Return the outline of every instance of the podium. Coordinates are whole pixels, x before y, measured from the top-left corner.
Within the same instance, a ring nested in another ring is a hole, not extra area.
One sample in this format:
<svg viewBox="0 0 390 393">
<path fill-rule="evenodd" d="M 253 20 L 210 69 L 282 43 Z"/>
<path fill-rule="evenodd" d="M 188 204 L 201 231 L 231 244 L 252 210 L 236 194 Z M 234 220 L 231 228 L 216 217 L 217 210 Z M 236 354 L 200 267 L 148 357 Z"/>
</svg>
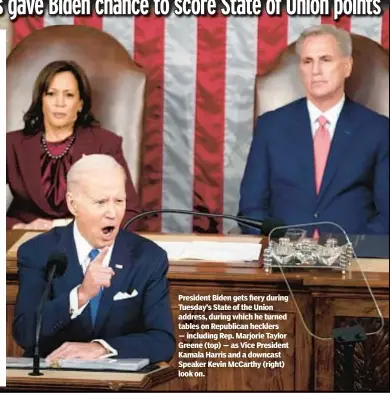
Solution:
<svg viewBox="0 0 390 393">
<path fill-rule="evenodd" d="M 284 368 L 267 368 L 199 367 L 193 371 L 202 372 L 204 376 L 179 376 L 156 386 L 155 390 L 188 391 L 333 391 L 337 390 L 352 391 L 354 386 L 344 386 L 343 372 L 345 365 L 344 353 L 331 341 L 316 340 L 308 334 L 286 287 L 284 277 L 278 272 L 266 273 L 259 262 L 227 263 L 208 261 L 170 261 L 168 276 L 172 311 L 175 322 L 175 332 L 178 348 L 170 364 L 180 371 L 179 362 L 181 361 L 179 343 L 188 344 L 193 339 L 184 337 L 183 331 L 178 328 L 180 309 L 179 295 L 219 296 L 279 295 L 288 296 L 288 302 L 272 301 L 266 303 L 273 306 L 273 314 L 287 314 L 287 320 L 278 320 L 279 331 L 287 335 L 288 348 L 283 351 Z M 328 272 L 304 270 L 286 273 L 286 277 L 293 288 L 298 306 L 311 331 L 320 337 L 331 337 L 332 329 L 351 324 L 357 320 L 369 331 L 376 331 L 380 323 L 377 311 L 358 268 L 352 265 L 349 273 L 343 278 L 340 272 Z M 353 362 L 356 372 L 355 385 L 361 390 L 389 391 L 389 372 L 386 366 L 389 356 L 386 344 L 389 330 L 389 261 L 364 259 L 360 262 L 385 321 L 385 327 L 379 334 L 370 336 L 366 343 L 356 349 Z M 15 257 L 7 254 L 7 356 L 20 356 L 21 350 L 12 339 L 12 323 L 18 287 L 17 267 Z M 206 240 L 219 241 L 251 241 L 248 237 L 241 236 L 154 234 L 144 234 L 150 239 L 156 241 Z M 8 231 L 7 236 L 7 251 L 20 239 L 23 231 Z M 103 380 L 101 385 L 92 381 L 94 388 L 110 389 L 108 380 Z M 124 384 L 131 382 L 113 380 L 114 386 L 124 389 L 131 389 Z M 205 361 L 207 349 L 186 349 L 186 353 L 201 352 Z M 7 373 L 7 383 L 14 385 L 16 376 Z M 256 334 L 259 330 L 254 328 L 244 332 Z M 208 318 L 213 311 L 205 311 L 204 315 Z M 211 329 L 204 329 L 202 333 L 213 333 Z M 219 302 L 210 300 L 209 305 L 215 305 Z M 190 334 L 196 330 L 187 329 Z M 221 345 L 229 344 L 222 340 Z M 233 349 L 224 349 L 230 353 Z M 146 380 L 144 389 L 148 389 Z"/>
<path fill-rule="evenodd" d="M 168 390 L 168 381 L 176 377 L 177 370 L 164 362 L 158 365 L 158 369 L 146 373 L 126 372 L 77 371 L 48 369 L 42 370 L 43 376 L 29 376 L 31 370 L 19 369 L 7 369 L 6 376 L 7 384 L 6 391 L 61 391 L 127 391 L 131 390 L 140 391 L 144 391 L 153 389 L 160 390 Z"/>
</svg>

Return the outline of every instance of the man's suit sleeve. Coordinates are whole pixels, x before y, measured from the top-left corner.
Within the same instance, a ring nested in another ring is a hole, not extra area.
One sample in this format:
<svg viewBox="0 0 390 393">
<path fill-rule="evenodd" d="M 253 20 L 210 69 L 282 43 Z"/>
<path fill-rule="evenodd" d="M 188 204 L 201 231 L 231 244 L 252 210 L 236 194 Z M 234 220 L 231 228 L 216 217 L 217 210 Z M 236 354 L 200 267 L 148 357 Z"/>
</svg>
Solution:
<svg viewBox="0 0 390 393">
<path fill-rule="evenodd" d="M 20 346 L 26 350 L 33 347 L 35 340 L 35 329 L 37 318 L 37 308 L 47 283 L 44 265 L 39 265 L 34 262 L 39 260 L 38 249 L 31 247 L 25 247 L 22 245 L 18 251 L 19 289 L 16 304 L 13 328 L 13 332 L 15 340 Z M 54 335 L 68 323 L 70 322 L 69 301 L 69 293 L 65 293 L 53 300 L 48 300 L 43 308 L 43 315 L 41 335 L 41 343 L 44 344 L 44 341 Z"/>
<path fill-rule="evenodd" d="M 385 117 L 381 117 L 381 123 L 379 124 L 381 131 L 381 137 L 378 144 L 378 152 L 374 170 L 373 193 L 374 204 L 377 212 L 377 214 L 375 218 L 367 224 L 367 230 L 364 232 L 368 234 L 385 235 L 389 235 L 389 119 Z"/>
<path fill-rule="evenodd" d="M 168 282 L 165 276 L 168 269 L 168 261 L 165 251 L 162 256 L 155 261 L 150 261 L 152 266 L 155 266 L 145 289 L 143 298 L 142 315 L 144 326 L 144 332 L 140 333 L 130 333 L 127 335 L 111 338 L 104 338 L 109 345 L 117 350 L 119 358 L 149 358 L 151 363 L 169 360 L 173 355 L 175 348 L 175 343 L 173 323 L 170 306 Z"/>
<path fill-rule="evenodd" d="M 239 215 L 261 221 L 267 216 L 267 212 L 270 192 L 269 187 L 270 167 L 267 140 L 268 129 L 270 125 L 268 113 L 258 118 L 251 145 L 240 189 Z M 259 230 L 241 226 L 243 233 L 254 234 L 258 234 Z"/>
</svg>

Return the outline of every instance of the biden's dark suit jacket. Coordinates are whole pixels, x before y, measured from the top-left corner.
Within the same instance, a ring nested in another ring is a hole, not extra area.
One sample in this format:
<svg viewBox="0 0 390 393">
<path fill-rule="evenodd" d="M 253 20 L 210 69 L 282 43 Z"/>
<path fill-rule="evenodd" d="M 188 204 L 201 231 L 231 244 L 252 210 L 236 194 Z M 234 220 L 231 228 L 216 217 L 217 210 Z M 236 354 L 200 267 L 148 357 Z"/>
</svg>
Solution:
<svg viewBox="0 0 390 393">
<path fill-rule="evenodd" d="M 151 362 L 166 361 L 172 357 L 175 349 L 174 331 L 169 298 L 168 282 L 165 276 L 168 269 L 168 262 L 166 252 L 149 240 L 130 232 L 120 231 L 116 239 L 111 258 L 110 265 L 115 272 L 110 287 L 104 289 L 94 328 L 91 323 L 90 303 L 77 318 L 71 320 L 69 295 L 71 290 L 83 281 L 83 272 L 78 260 L 73 231 L 73 223 L 65 227 L 59 227 L 40 235 L 25 243 L 18 249 L 18 263 L 20 284 L 16 304 L 13 331 L 16 342 L 25 350 L 25 356 L 32 356 L 35 335 L 36 309 L 46 286 L 45 268 L 47 260 L 52 253 L 62 252 L 66 254 L 68 259 L 67 269 L 62 277 L 55 278 L 49 298 L 43 309 L 43 318 L 40 355 L 44 357 L 67 341 L 80 342 L 89 342 L 95 339 L 102 339 L 118 351 L 118 358 L 149 358 Z M 121 300 L 112 299 L 119 292 L 129 293 L 135 296 Z"/>
</svg>

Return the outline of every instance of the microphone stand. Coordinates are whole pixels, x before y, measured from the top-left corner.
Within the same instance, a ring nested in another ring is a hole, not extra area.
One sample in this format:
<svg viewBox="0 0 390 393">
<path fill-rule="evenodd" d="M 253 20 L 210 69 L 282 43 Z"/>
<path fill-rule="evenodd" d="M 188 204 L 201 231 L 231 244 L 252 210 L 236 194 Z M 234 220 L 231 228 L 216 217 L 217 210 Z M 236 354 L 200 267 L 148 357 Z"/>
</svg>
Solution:
<svg viewBox="0 0 390 393">
<path fill-rule="evenodd" d="M 353 359 L 356 343 L 366 340 L 367 336 L 364 329 L 362 325 L 353 326 L 338 328 L 333 329 L 332 334 L 336 342 L 341 343 L 344 350 L 344 375 L 345 385 L 348 390 L 350 389 L 353 390 L 354 378 Z"/>
<path fill-rule="evenodd" d="M 137 215 L 127 221 L 122 229 L 126 230 L 133 222 L 146 216 L 158 214 L 163 213 L 170 213 L 183 214 L 187 215 L 204 217 L 221 218 L 230 219 L 240 223 L 245 226 L 251 228 L 260 229 L 262 226 L 262 222 L 246 218 L 239 217 L 232 215 L 217 213 L 212 213 L 191 211 L 178 209 L 160 209 L 154 210 L 144 212 Z"/>
<path fill-rule="evenodd" d="M 44 374 L 40 372 L 40 353 L 39 355 L 40 347 L 40 335 L 43 316 L 43 306 L 47 299 L 51 285 L 49 285 L 53 279 L 55 274 L 56 266 L 52 266 L 54 267 L 49 271 L 48 280 L 48 284 L 46 287 L 39 304 L 37 308 L 37 319 L 34 350 L 33 361 L 33 371 L 28 375 L 33 376 L 40 376 Z"/>
</svg>

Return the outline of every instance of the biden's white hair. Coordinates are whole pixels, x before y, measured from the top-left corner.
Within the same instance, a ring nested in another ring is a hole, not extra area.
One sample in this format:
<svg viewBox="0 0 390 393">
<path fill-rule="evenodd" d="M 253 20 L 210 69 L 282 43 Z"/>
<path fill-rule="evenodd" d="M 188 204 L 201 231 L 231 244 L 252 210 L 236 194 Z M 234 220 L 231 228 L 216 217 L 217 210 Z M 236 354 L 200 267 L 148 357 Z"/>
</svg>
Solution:
<svg viewBox="0 0 390 393">
<path fill-rule="evenodd" d="M 90 155 L 85 155 L 80 159 L 73 164 L 67 174 L 67 191 L 73 192 L 79 187 L 82 182 L 85 182 L 86 177 L 91 176 L 99 176 L 99 172 L 105 172 L 109 171 L 114 172 L 119 170 L 123 175 L 125 182 L 126 178 L 126 173 L 124 169 L 112 156 L 103 154 L 92 154 Z"/>
<path fill-rule="evenodd" d="M 336 40 L 339 46 L 341 51 L 344 56 L 352 56 L 352 39 L 350 33 L 333 25 L 322 24 L 309 27 L 302 32 L 296 42 L 296 52 L 298 56 L 300 55 L 303 43 L 306 38 L 314 36 L 329 35 L 333 36 Z"/>
</svg>

